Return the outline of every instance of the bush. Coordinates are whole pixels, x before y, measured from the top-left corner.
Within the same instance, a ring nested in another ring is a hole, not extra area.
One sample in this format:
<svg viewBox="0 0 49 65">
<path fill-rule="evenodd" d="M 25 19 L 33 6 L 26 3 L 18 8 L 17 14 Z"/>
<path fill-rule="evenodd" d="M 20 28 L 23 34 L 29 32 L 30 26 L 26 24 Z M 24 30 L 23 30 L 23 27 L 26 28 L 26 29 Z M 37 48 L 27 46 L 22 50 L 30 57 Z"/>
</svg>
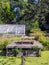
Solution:
<svg viewBox="0 0 49 65">
<path fill-rule="evenodd" d="M 39 28 L 39 22 L 37 20 L 32 24 L 33 28 Z"/>
<path fill-rule="evenodd" d="M 15 49 L 17 53 L 23 52 L 22 51 L 22 49 L 17 48 Z"/>
<path fill-rule="evenodd" d="M 32 28 L 30 32 L 32 33 L 29 35 L 33 36 L 32 35 L 38 40 L 40 40 L 38 39 L 46 34 L 43 32 L 38 28 L 34 28 L 33 30 Z"/>
<path fill-rule="evenodd" d="M 49 49 L 49 39 L 45 37 L 45 33 L 43 32 L 38 28 L 38 29 L 35 28 L 31 30 L 31 34 L 30 35 L 35 37 L 35 39 L 39 41 L 41 44 L 42 42 L 42 45 L 46 48 L 44 49 Z"/>
<path fill-rule="evenodd" d="M 8 40 L 4 40 L 6 41 L 0 41 L 0 49 L 2 49 L 6 47 L 6 45 L 7 45 L 11 42 Z"/>
<path fill-rule="evenodd" d="M 36 46 L 35 45 L 32 49 L 34 50 L 32 51 L 36 51 L 40 49 Z"/>
</svg>

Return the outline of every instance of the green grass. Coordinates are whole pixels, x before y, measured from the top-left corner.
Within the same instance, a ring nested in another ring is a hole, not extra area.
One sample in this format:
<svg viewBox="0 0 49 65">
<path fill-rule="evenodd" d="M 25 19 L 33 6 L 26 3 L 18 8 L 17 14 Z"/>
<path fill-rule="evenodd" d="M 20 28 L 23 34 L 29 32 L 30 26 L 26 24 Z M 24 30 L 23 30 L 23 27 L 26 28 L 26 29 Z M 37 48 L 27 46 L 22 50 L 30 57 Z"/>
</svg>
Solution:
<svg viewBox="0 0 49 65">
<path fill-rule="evenodd" d="M 21 58 L 19 57 L 2 57 L 4 56 L 0 57 L 0 65 L 20 65 L 21 63 Z"/>
<path fill-rule="evenodd" d="M 25 65 L 49 65 L 49 51 L 44 51 L 43 50 L 42 55 L 41 57 L 30 57 L 26 58 L 26 60 Z"/>
<path fill-rule="evenodd" d="M 25 65 L 49 65 L 49 51 L 44 51 L 43 50 L 42 55 L 41 57 L 25 57 Z M 0 56 L 0 65 L 21 65 L 21 58 L 19 57 L 8 57 Z"/>
</svg>

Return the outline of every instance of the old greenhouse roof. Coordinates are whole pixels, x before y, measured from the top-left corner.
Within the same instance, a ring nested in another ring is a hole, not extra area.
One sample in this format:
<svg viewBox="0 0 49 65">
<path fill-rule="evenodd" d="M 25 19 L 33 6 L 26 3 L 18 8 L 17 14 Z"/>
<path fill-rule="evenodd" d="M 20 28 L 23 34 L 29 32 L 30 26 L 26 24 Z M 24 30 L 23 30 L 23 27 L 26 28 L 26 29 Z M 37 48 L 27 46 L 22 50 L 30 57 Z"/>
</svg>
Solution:
<svg viewBox="0 0 49 65">
<path fill-rule="evenodd" d="M 0 24 L 0 34 L 2 34 L 9 35 L 7 34 L 12 35 L 12 34 L 15 35 L 25 35 L 25 25 L 17 25 L 13 24 L 15 25 L 9 24 Z"/>
<path fill-rule="evenodd" d="M 14 47 L 19 48 L 31 48 L 35 46 L 37 46 L 37 47 L 42 49 L 43 48 L 42 44 L 35 40 L 33 41 L 25 41 L 13 42 L 5 47 L 8 48 L 16 48 Z"/>
</svg>

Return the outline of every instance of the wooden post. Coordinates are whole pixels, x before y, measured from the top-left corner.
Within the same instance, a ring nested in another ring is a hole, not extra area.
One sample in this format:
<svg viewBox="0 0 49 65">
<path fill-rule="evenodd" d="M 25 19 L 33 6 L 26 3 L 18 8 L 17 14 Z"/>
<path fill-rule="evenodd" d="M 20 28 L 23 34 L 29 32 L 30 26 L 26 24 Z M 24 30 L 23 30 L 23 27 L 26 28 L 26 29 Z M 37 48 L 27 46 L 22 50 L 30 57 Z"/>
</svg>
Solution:
<svg viewBox="0 0 49 65">
<path fill-rule="evenodd" d="M 39 49 L 39 56 L 41 56 L 41 49 Z"/>
<path fill-rule="evenodd" d="M 21 65 L 25 65 L 25 61 L 23 53 L 22 55 L 22 61 Z"/>
</svg>

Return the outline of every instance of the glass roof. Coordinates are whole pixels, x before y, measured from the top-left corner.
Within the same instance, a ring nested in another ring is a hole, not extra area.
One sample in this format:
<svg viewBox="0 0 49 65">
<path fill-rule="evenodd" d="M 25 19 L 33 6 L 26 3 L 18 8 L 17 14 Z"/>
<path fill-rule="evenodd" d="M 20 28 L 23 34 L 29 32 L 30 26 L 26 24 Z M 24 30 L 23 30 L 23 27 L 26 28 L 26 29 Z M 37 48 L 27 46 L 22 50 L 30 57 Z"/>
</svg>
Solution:
<svg viewBox="0 0 49 65">
<path fill-rule="evenodd" d="M 11 32 L 17 34 L 15 35 L 25 34 L 25 25 L 0 25 L 0 33 L 10 33 Z"/>
</svg>

